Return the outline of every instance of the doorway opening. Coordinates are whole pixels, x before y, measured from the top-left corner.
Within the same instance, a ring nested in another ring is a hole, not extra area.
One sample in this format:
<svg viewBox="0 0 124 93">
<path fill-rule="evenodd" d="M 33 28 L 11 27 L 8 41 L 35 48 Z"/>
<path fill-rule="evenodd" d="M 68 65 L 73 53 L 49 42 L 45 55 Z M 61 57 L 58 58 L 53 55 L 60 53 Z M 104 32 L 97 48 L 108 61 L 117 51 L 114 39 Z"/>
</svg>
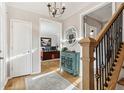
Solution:
<svg viewBox="0 0 124 93">
<path fill-rule="evenodd" d="M 40 52 L 41 68 L 41 73 L 45 73 L 50 72 L 56 70 L 58 70 L 60 67 L 60 51 L 61 47 L 60 44 L 61 32 L 62 28 L 61 27 L 61 23 L 54 21 L 46 19 L 42 19 L 44 18 L 40 19 L 40 30 L 39 28 L 40 33 L 39 40 L 40 38 L 39 42 L 40 40 Z"/>
<path fill-rule="evenodd" d="M 80 83 L 79 85 L 80 80 L 79 76 L 72 75 L 74 74 L 67 71 L 69 70 L 67 70 L 63 69 L 63 65 L 62 67 L 63 61 L 63 53 L 65 52 L 62 52 L 63 48 L 62 35 L 62 24 L 58 22 L 46 19 L 40 19 L 40 37 L 39 35 L 40 43 L 40 51 L 41 55 L 40 53 L 41 67 L 41 71 L 42 75 L 46 75 L 48 76 L 52 73 L 59 75 L 61 77 L 69 82 L 69 85 L 65 88 L 68 89 L 72 89 L 76 87 L 80 88 Z M 65 61 L 66 63 L 64 64 L 68 63 L 67 65 L 71 64 L 67 61 L 72 60 L 69 55 L 66 55 Z"/>
<path fill-rule="evenodd" d="M 112 3 L 106 3 L 104 4 L 103 4 L 99 6 L 98 7 L 93 9 L 89 12 L 87 13 L 83 13 L 85 14 L 81 15 L 81 17 L 83 21 L 82 25 L 83 27 L 82 26 L 83 32 L 83 36 L 85 37 L 89 37 L 89 36 L 94 38 L 101 30 L 111 17 L 113 13 L 113 7 L 114 7 Z"/>
</svg>

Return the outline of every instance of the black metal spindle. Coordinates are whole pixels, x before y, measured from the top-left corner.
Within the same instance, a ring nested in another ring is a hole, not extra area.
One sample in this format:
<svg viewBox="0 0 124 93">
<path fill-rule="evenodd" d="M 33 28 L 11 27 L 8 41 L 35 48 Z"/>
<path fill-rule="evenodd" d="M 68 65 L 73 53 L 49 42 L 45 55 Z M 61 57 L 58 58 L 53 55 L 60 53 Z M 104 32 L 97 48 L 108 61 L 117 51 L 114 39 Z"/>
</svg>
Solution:
<svg viewBox="0 0 124 93">
<path fill-rule="evenodd" d="M 114 22 L 112 25 L 112 30 L 111 34 L 112 32 L 111 37 L 112 41 L 111 39 L 112 45 L 111 43 L 112 49 L 112 66 L 111 71 L 114 71 L 114 65 L 115 67 L 114 58 Z"/>
<path fill-rule="evenodd" d="M 99 87 L 99 80 L 98 67 L 98 45 L 96 48 L 96 88 L 98 91 Z"/>
<path fill-rule="evenodd" d="M 104 89 L 104 77 L 105 79 L 104 73 L 104 69 L 103 56 L 103 40 L 102 38 L 101 45 L 101 71 L 102 83 L 102 89 Z"/>
<path fill-rule="evenodd" d="M 110 53 L 111 51 L 111 60 L 110 58 L 111 62 L 111 65 L 110 72 L 112 76 L 113 66 L 113 24 L 112 24 L 110 32 L 111 34 L 110 38 L 111 36 L 110 40 L 111 38 L 110 42 L 111 40 L 111 48 Z"/>
<path fill-rule="evenodd" d="M 120 36 L 119 38 L 120 34 L 120 23 L 119 25 L 120 21 L 120 14 L 117 19 L 118 20 L 117 24 L 118 22 L 118 50 L 120 47 L 120 38 L 119 40 Z M 117 52 L 118 52 L 118 51 L 117 50 Z"/>
<path fill-rule="evenodd" d="M 108 30 L 104 35 L 100 42 L 99 43 L 96 47 L 95 49 L 96 55 L 96 62 L 95 60 L 96 64 L 95 63 L 96 67 L 96 79 L 95 77 L 96 82 L 95 85 L 96 83 L 96 87 L 97 91 L 98 89 L 102 90 L 101 89 L 103 90 L 105 86 L 106 88 L 108 85 L 107 81 L 110 81 L 111 78 L 110 77 L 112 76 L 112 72 L 114 71 L 115 64 L 116 66 L 115 62 L 117 62 L 117 59 L 115 58 L 118 58 L 117 54 L 119 54 L 119 50 L 121 46 L 122 40 L 122 33 L 123 21 L 122 23 L 123 17 L 123 12 L 121 12 L 111 25 Z"/>
<path fill-rule="evenodd" d="M 106 39 L 107 39 L 105 34 L 104 39 L 104 50 L 105 62 L 105 82 L 104 86 L 107 87 L 108 85 L 106 81 L 107 77 L 108 77 L 107 72 L 107 54 L 106 53 L 107 49 L 106 46 L 107 48 Z"/>
<path fill-rule="evenodd" d="M 100 91 L 102 88 L 102 83 L 101 70 L 101 41 L 99 44 L 99 69 L 100 81 Z"/>
<path fill-rule="evenodd" d="M 123 12 L 121 12 L 120 23 L 121 28 L 120 37 L 121 39 L 120 40 L 121 42 L 119 43 L 122 43 L 122 31 L 123 27 L 122 29 L 123 25 L 123 21 L 122 23 L 123 19 Z"/>
<path fill-rule="evenodd" d="M 121 13 L 119 16 L 119 20 L 118 18 L 119 22 L 118 25 L 119 23 L 119 31 L 118 29 L 119 35 L 119 39 L 118 37 L 119 41 L 119 46 L 120 48 L 121 40 Z"/>
<path fill-rule="evenodd" d="M 122 39 L 122 26 L 123 16 L 123 12 L 121 12 L 121 14 L 119 16 L 119 34 L 120 32 L 119 37 L 120 43 L 119 41 L 121 47 Z"/>
<path fill-rule="evenodd" d="M 106 47 L 107 51 L 106 52 L 106 59 L 107 63 L 106 61 L 107 65 L 106 63 L 107 73 L 107 82 L 109 79 L 108 74 L 109 70 L 108 65 L 109 67 L 108 62 L 108 33 L 106 33 L 106 45 L 107 43 Z"/>
<path fill-rule="evenodd" d="M 114 45 L 114 61 L 116 57 L 116 21 L 114 22 L 114 26 L 113 31 L 114 29 L 113 33 Z M 115 60 L 114 62 L 116 62 Z"/>
<path fill-rule="evenodd" d="M 111 70 L 112 66 L 112 27 L 111 25 L 109 32 L 109 43 L 110 41 L 109 45 L 110 43 L 109 48 L 109 64 L 110 62 L 109 70 L 110 68 L 109 72 L 109 76 L 112 76 Z"/>
<path fill-rule="evenodd" d="M 115 58 L 116 60 L 117 48 L 118 50 L 117 43 L 117 33 L 118 35 L 117 30 L 117 20 L 115 20 Z"/>
<path fill-rule="evenodd" d="M 108 82 L 110 79 L 111 72 L 110 74 L 111 63 L 110 56 L 111 58 L 110 52 L 111 54 L 110 47 L 110 28 L 107 33 L 108 42 L 107 40 L 108 44 L 106 45 L 108 46 L 107 49 L 107 58 L 108 70 Z"/>
<path fill-rule="evenodd" d="M 108 34 L 108 48 L 107 55 L 108 59 L 107 57 L 108 67 L 108 75 L 111 76 L 110 67 L 111 69 L 111 44 L 110 40 L 111 42 L 110 37 L 110 28 L 107 34 Z M 109 76 L 108 79 L 109 81 Z"/>
</svg>

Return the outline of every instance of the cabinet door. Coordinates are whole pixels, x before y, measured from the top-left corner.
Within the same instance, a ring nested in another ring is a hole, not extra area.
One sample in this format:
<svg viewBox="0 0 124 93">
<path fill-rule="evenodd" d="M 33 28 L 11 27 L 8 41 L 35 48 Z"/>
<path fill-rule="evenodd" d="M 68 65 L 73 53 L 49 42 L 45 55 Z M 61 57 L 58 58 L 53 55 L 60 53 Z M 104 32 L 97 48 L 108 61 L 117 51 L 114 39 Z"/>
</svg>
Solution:
<svg viewBox="0 0 124 93">
<path fill-rule="evenodd" d="M 52 59 L 52 53 L 50 52 L 43 52 L 43 60 L 47 60 Z"/>
<path fill-rule="evenodd" d="M 65 63 L 65 70 L 71 73 L 73 73 L 73 58 L 69 53 L 67 54 L 66 54 L 65 58 L 66 56 L 65 60 L 66 58 Z"/>
<path fill-rule="evenodd" d="M 80 61 L 80 54 L 79 53 L 75 53 L 74 57 L 75 55 L 74 59 L 75 58 L 73 61 L 75 62 L 73 62 L 73 66 L 74 70 L 73 68 L 74 74 L 75 75 L 79 75 L 80 62 L 79 59 Z"/>
</svg>

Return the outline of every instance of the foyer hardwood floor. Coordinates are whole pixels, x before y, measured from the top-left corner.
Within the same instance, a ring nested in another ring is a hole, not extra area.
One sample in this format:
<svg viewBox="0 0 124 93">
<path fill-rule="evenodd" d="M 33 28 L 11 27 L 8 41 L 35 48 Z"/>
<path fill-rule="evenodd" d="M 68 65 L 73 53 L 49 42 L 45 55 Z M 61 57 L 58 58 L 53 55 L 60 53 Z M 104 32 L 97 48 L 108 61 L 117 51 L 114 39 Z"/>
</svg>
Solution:
<svg viewBox="0 0 124 93">
<path fill-rule="evenodd" d="M 59 69 L 59 60 L 55 60 L 57 61 L 50 61 L 42 62 L 41 65 L 41 70 L 42 74 L 56 70 L 58 67 Z"/>
<path fill-rule="evenodd" d="M 56 71 L 57 70 L 57 69 L 59 66 L 59 61 L 52 61 L 50 62 L 42 62 L 41 67 L 42 68 L 41 71 L 43 72 L 36 75 L 42 74 L 49 73 L 47 72 L 55 71 L 70 82 L 75 86 L 79 88 L 80 89 L 81 89 L 80 85 L 81 86 L 79 82 L 80 78 L 79 77 L 75 77 L 66 72 L 65 72 Z M 28 76 L 20 76 L 22 77 L 18 77 L 10 79 L 7 83 L 5 87 L 5 90 L 25 90 L 26 89 L 25 86 L 25 78 Z"/>
</svg>

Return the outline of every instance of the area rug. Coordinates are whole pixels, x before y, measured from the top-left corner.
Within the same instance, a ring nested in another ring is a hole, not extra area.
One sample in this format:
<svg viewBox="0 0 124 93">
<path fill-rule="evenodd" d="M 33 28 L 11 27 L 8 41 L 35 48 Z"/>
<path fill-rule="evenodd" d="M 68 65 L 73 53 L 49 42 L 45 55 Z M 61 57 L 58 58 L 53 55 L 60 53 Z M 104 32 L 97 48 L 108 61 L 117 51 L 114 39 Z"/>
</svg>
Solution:
<svg viewBox="0 0 124 93">
<path fill-rule="evenodd" d="M 72 85 L 69 81 L 65 79 L 61 76 L 55 72 L 54 73 L 46 74 L 47 75 L 35 76 L 27 77 L 25 80 L 26 85 L 26 89 L 29 90 L 63 90 L 67 89 L 74 90 L 78 90 L 78 88 Z M 70 87 L 71 86 L 71 88 L 67 88 Z"/>
</svg>

